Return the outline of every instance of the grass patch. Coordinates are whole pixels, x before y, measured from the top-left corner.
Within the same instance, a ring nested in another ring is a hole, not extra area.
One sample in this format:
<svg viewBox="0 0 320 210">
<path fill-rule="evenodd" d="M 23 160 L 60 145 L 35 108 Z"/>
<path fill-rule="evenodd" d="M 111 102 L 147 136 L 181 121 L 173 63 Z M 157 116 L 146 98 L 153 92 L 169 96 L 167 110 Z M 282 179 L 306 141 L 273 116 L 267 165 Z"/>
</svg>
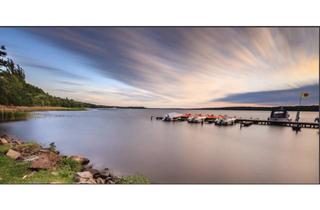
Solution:
<svg viewBox="0 0 320 210">
<path fill-rule="evenodd" d="M 59 168 L 67 171 L 77 172 L 81 170 L 82 169 L 82 165 L 76 161 L 71 159 L 72 158 L 63 157 L 59 162 Z"/>
<path fill-rule="evenodd" d="M 28 173 L 29 173 L 28 170 L 29 165 L 25 163 L 21 162 L 18 162 L 3 155 L 0 155 L 0 184 L 11 184 L 24 183 L 22 177 Z"/>
<path fill-rule="evenodd" d="M 59 162 L 57 168 L 53 170 L 41 170 L 37 172 L 33 172 L 29 169 L 30 163 L 15 161 L 1 154 L 0 159 L 0 184 L 23 184 L 28 183 L 32 184 L 61 183 L 65 184 L 68 183 L 75 183 L 74 176 L 76 172 L 80 171 L 82 166 L 78 163 L 68 158 L 62 158 Z M 25 177 L 25 179 L 22 178 Z"/>
<path fill-rule="evenodd" d="M 150 180 L 147 178 L 141 175 L 134 175 L 130 176 L 126 176 L 121 178 L 120 179 L 117 183 L 118 184 L 150 184 Z"/>
<path fill-rule="evenodd" d="M 3 144 L 5 145 L 0 145 L 0 154 L 6 154 L 10 148 L 11 147 L 10 144 Z"/>
</svg>

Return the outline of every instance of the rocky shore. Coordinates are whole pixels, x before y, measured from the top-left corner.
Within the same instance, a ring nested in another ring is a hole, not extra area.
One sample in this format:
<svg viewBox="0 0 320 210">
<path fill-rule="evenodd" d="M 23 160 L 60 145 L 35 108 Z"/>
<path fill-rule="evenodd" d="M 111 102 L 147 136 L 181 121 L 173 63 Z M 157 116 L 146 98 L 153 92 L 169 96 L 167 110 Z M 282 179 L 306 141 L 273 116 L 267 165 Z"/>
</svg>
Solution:
<svg viewBox="0 0 320 210">
<path fill-rule="evenodd" d="M 90 184 L 145 184 L 149 182 L 147 178 L 140 176 L 119 177 L 115 175 L 107 168 L 100 170 L 93 168 L 88 158 L 82 156 L 76 155 L 69 156 L 61 155 L 52 142 L 47 148 L 33 142 L 25 142 L 21 140 L 10 137 L 6 135 L 2 135 L 0 138 L 0 160 L 3 161 L 3 166 L 0 167 L 0 183 L 12 182 L 15 183 L 51 183 L 55 184 L 60 183 L 60 184 L 67 183 Z M 8 178 L 8 181 L 4 181 L 2 176 L 8 176 L 9 172 L 7 171 L 10 169 L 14 170 L 15 164 L 16 166 L 24 169 L 17 172 L 12 172 L 14 176 L 19 173 L 15 179 Z M 4 164 L 8 164 L 7 168 Z"/>
</svg>

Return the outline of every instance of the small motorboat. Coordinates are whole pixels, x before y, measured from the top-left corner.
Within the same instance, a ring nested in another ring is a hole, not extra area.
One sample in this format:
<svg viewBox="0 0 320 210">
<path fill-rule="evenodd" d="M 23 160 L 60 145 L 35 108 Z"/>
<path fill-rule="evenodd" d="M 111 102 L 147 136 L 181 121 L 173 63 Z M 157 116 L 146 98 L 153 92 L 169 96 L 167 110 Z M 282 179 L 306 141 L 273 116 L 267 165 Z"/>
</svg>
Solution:
<svg viewBox="0 0 320 210">
<path fill-rule="evenodd" d="M 275 110 L 274 109 L 271 113 L 269 118 L 268 119 L 269 122 L 270 120 L 270 124 L 273 125 L 277 125 L 281 124 L 280 125 L 284 123 L 292 121 L 291 120 L 290 116 L 288 112 L 288 111 L 282 108 L 279 109 Z"/>
<path fill-rule="evenodd" d="M 197 114 L 199 115 L 195 115 L 188 118 L 188 123 L 203 123 L 205 121 L 206 117 L 205 115 Z"/>
<path fill-rule="evenodd" d="M 173 112 L 172 113 L 168 113 L 164 116 L 162 120 L 165 121 L 177 121 L 182 115 L 181 113 Z"/>
<path fill-rule="evenodd" d="M 184 114 L 183 114 L 176 119 L 179 121 L 184 121 L 189 120 L 187 119 L 193 115 L 190 113 L 186 113 Z"/>
<path fill-rule="evenodd" d="M 215 125 L 223 126 L 234 125 L 236 120 L 236 118 L 234 117 L 229 117 L 225 116 L 222 118 L 218 118 L 215 123 Z"/>
<path fill-rule="evenodd" d="M 226 126 L 230 125 L 234 125 L 236 120 L 236 118 L 232 117 L 233 118 L 226 117 L 228 118 L 223 119 L 221 123 L 221 125 L 225 125 Z"/>
<path fill-rule="evenodd" d="M 222 121 L 227 117 L 222 115 L 221 115 L 220 114 L 214 122 L 215 125 L 222 125 Z"/>
<path fill-rule="evenodd" d="M 212 115 L 207 115 L 204 121 L 209 124 L 214 123 L 215 123 L 216 119 L 220 118 L 219 117 L 219 116 L 211 114 Z"/>
</svg>

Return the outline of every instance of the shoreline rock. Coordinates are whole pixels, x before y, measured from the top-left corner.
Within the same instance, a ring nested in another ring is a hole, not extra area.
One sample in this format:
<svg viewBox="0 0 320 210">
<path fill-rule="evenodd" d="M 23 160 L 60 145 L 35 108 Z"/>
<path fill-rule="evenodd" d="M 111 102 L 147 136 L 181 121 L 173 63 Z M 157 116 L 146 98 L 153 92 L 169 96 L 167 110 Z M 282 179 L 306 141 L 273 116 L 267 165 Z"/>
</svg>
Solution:
<svg viewBox="0 0 320 210">
<path fill-rule="evenodd" d="M 0 137 L 0 145 L 6 144 L 10 143 L 4 138 Z"/>
<path fill-rule="evenodd" d="M 87 165 L 90 161 L 89 159 L 79 155 L 73 155 L 68 157 L 75 161 L 81 164 L 82 165 Z"/>
<path fill-rule="evenodd" d="M 21 157 L 21 153 L 18 152 L 12 149 L 9 149 L 7 153 L 6 152 L 6 156 L 7 156 L 15 160 L 19 159 Z"/>
<path fill-rule="evenodd" d="M 6 153 L 5 155 L 17 161 L 31 162 L 30 169 L 34 171 L 30 175 L 26 175 L 22 178 L 25 179 L 30 176 L 31 176 L 39 170 L 52 170 L 51 173 L 55 173 L 55 168 L 58 164 L 58 162 L 64 158 L 68 158 L 75 161 L 81 165 L 81 170 L 74 174 L 74 180 L 79 184 L 114 184 L 118 182 L 121 178 L 121 177 L 116 176 L 107 168 L 100 170 L 93 168 L 93 165 L 88 165 L 90 161 L 89 159 L 83 156 L 79 155 L 74 155 L 68 156 L 60 155 L 59 151 L 50 149 L 51 148 L 45 148 L 40 145 L 36 143 L 25 142 L 19 139 L 12 138 L 6 135 L 2 135 L 0 138 L 0 145 L 10 145 L 10 149 Z"/>
<path fill-rule="evenodd" d="M 78 183 L 83 184 L 95 184 L 97 183 L 94 179 L 92 174 L 88 171 L 83 171 L 85 172 L 78 172 L 75 174 L 75 178 Z"/>
<path fill-rule="evenodd" d="M 44 152 L 39 155 L 35 160 L 31 161 L 31 167 L 29 168 L 38 170 L 41 169 L 51 169 L 55 167 L 60 159 L 62 159 L 56 153 L 49 151 L 48 152 Z"/>
</svg>

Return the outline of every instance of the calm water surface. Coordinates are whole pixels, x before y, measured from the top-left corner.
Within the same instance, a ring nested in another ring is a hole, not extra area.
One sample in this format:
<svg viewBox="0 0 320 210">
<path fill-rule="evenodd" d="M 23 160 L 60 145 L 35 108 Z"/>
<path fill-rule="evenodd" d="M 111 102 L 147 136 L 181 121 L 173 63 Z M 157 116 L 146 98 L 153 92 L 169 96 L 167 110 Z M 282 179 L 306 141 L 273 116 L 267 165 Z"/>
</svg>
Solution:
<svg viewBox="0 0 320 210">
<path fill-rule="evenodd" d="M 64 154 L 80 154 L 88 157 L 97 168 L 109 167 L 118 175 L 137 174 L 142 174 L 148 177 L 155 183 L 313 183 L 318 182 L 319 162 L 319 135 L 317 129 L 304 129 L 297 134 L 287 127 L 265 126 L 254 125 L 240 129 L 238 125 L 226 127 L 218 127 L 212 124 L 189 124 L 185 122 L 168 123 L 149 119 L 151 115 L 160 116 L 175 110 L 138 110 L 110 109 L 106 110 L 75 111 L 71 112 L 62 111 L 36 112 L 32 114 L 32 118 L 26 121 L 0 123 L 0 134 L 4 133 L 24 139 L 37 141 L 45 145 L 55 142 L 59 150 Z M 258 111 L 184 111 L 183 112 L 224 114 L 245 118 L 250 117 L 264 119 L 268 118 L 270 112 Z M 305 112 L 301 114 L 302 121 L 313 121 L 318 114 L 317 112 Z M 295 112 L 290 114 L 294 118 Z"/>
</svg>

